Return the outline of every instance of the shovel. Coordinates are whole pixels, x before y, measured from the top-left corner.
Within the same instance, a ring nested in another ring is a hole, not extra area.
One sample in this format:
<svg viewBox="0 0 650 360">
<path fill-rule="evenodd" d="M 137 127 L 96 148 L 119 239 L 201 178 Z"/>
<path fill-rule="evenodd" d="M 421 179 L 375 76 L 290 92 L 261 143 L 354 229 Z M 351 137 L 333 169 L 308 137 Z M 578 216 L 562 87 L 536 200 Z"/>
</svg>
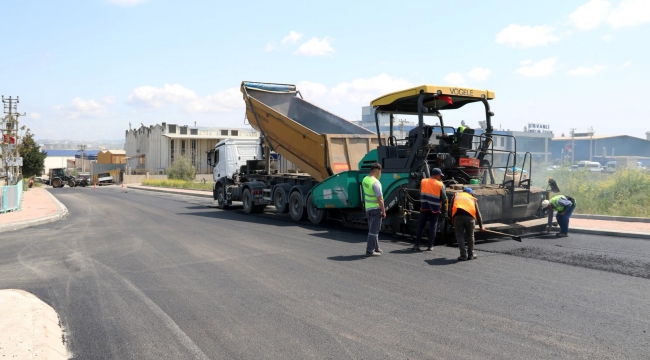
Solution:
<svg viewBox="0 0 650 360">
<path fill-rule="evenodd" d="M 505 233 L 485 229 L 485 232 L 493 233 L 499 235 L 510 237 L 513 240 L 520 242 L 522 242 L 522 240 L 520 236 L 517 236 Z"/>
</svg>

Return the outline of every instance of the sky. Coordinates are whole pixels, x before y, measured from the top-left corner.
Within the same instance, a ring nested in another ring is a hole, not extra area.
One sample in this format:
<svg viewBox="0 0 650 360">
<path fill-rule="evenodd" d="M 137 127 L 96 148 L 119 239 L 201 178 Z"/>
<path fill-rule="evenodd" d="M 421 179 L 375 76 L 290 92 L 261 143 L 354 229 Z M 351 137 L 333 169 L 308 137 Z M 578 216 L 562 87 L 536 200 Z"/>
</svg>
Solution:
<svg viewBox="0 0 650 360">
<path fill-rule="evenodd" d="M 380 95 L 421 84 L 450 85 L 492 90 L 497 94 L 491 105 L 496 129 L 523 130 L 527 123 L 548 124 L 557 136 L 573 128 L 582 133 L 592 127 L 596 135 L 625 134 L 644 138 L 650 127 L 650 105 L 646 96 L 650 78 L 650 0 L 532 1 L 269 1 L 75 0 L 43 1 L 21 0 L 3 4 L 0 80 L 0 95 L 20 97 L 19 111 L 27 114 L 20 119 L 39 139 L 100 140 L 123 139 L 128 128 L 164 122 L 209 127 L 245 127 L 244 103 L 239 88 L 243 80 L 295 84 L 306 99 L 349 120 L 360 120 L 361 108 Z M 444 113 L 446 125 L 460 124 L 461 119 L 474 128 L 483 117 L 479 103 Z"/>
</svg>

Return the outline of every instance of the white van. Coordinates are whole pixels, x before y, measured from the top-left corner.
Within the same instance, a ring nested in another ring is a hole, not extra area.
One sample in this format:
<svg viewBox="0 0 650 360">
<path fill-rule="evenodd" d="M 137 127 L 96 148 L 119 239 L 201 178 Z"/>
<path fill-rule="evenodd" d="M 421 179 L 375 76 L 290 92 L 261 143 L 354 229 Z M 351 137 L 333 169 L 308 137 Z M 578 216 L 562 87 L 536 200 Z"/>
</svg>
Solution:
<svg viewBox="0 0 650 360">
<path fill-rule="evenodd" d="M 602 173 L 604 170 L 600 163 L 596 162 L 586 161 L 579 161 L 577 167 L 578 165 L 578 170 L 584 170 L 598 173 Z"/>
</svg>

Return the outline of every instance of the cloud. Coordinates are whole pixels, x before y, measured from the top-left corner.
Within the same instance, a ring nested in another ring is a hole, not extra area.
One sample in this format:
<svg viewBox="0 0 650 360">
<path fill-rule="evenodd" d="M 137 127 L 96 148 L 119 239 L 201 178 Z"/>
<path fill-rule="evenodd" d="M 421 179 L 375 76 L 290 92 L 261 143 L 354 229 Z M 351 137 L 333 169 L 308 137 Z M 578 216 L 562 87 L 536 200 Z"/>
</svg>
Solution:
<svg viewBox="0 0 650 360">
<path fill-rule="evenodd" d="M 650 22 L 650 1 L 646 0 L 624 0 L 612 11 L 607 19 L 607 23 L 613 28 L 618 28 L 630 26 L 634 26 Z"/>
<path fill-rule="evenodd" d="M 42 116 L 38 113 L 31 113 L 27 115 L 29 116 L 28 117 L 34 120 L 39 120 L 41 117 Z"/>
<path fill-rule="evenodd" d="M 550 58 L 531 63 L 527 61 L 523 62 L 521 67 L 516 70 L 516 72 L 524 76 L 529 77 L 540 77 L 547 76 L 551 74 L 555 71 L 555 67 L 557 62 L 557 57 Z"/>
<path fill-rule="evenodd" d="M 334 52 L 333 48 L 330 45 L 330 40 L 326 37 L 322 39 L 316 38 L 318 37 L 313 37 L 312 39 L 300 45 L 298 49 L 294 52 L 297 54 L 307 56 L 321 56 L 328 55 Z"/>
<path fill-rule="evenodd" d="M 386 74 L 380 74 L 380 75 L 368 78 L 357 78 L 350 82 L 344 82 L 337 85 L 331 90 L 332 95 L 338 98 L 352 103 L 359 104 L 368 105 L 370 101 L 382 95 L 395 91 L 407 88 L 412 87 L 411 83 L 403 79 L 390 76 Z"/>
<path fill-rule="evenodd" d="M 271 41 L 266 44 L 265 51 L 268 52 L 275 50 L 277 47 L 274 41 Z"/>
<path fill-rule="evenodd" d="M 238 88 L 230 88 L 220 92 L 202 97 L 198 95 L 192 90 L 178 84 L 165 84 L 163 87 L 143 86 L 134 89 L 128 97 L 127 103 L 134 106 L 153 108 L 162 108 L 169 105 L 177 105 L 184 111 L 188 113 L 203 113 L 228 112 L 239 108 L 243 108 L 244 104 L 241 98 L 241 94 Z"/>
<path fill-rule="evenodd" d="M 491 70 L 487 68 L 482 68 L 478 67 L 469 71 L 467 75 L 470 78 L 476 81 L 482 81 L 487 80 L 487 79 L 491 74 Z"/>
<path fill-rule="evenodd" d="M 70 119 L 83 119 L 102 118 L 107 115 L 107 108 L 100 102 L 92 99 L 86 100 L 78 97 L 73 99 L 71 105 L 63 106 L 59 105 L 54 107 L 60 117 Z"/>
<path fill-rule="evenodd" d="M 613 40 L 613 36 L 611 35 L 604 35 L 603 37 L 602 35 L 602 40 L 609 43 L 610 42 Z"/>
<path fill-rule="evenodd" d="M 628 67 L 632 65 L 632 60 L 629 60 L 623 63 L 623 67 Z"/>
<path fill-rule="evenodd" d="M 108 2 L 115 5 L 124 6 L 135 6 L 145 2 L 149 0 L 108 0 Z"/>
<path fill-rule="evenodd" d="M 579 67 L 575 69 L 569 71 L 568 74 L 575 76 L 592 76 L 606 69 L 606 66 L 600 65 L 595 65 L 591 67 Z"/>
<path fill-rule="evenodd" d="M 528 60 L 521 61 L 521 63 L 519 64 L 524 65 L 528 65 L 533 63 L 533 60 L 531 59 L 526 59 Z"/>
<path fill-rule="evenodd" d="M 366 106 L 373 100 L 382 95 L 395 91 L 413 87 L 409 81 L 382 73 L 382 74 L 372 77 L 355 79 L 349 82 L 342 82 L 330 88 L 325 85 L 316 82 L 304 81 L 300 82 L 297 87 L 306 99 L 308 101 L 325 105 L 354 105 L 353 107 L 357 110 L 359 105 Z"/>
<path fill-rule="evenodd" d="M 168 104 L 174 104 L 194 99 L 198 97 L 195 92 L 178 84 L 165 84 L 161 89 L 153 86 L 142 86 L 135 89 L 132 92 L 128 97 L 128 103 L 132 105 L 157 108 L 162 107 Z"/>
<path fill-rule="evenodd" d="M 287 36 L 282 39 L 281 44 L 292 43 L 294 44 L 303 37 L 303 34 L 292 30 Z"/>
<path fill-rule="evenodd" d="M 601 24 L 607 17 L 610 11 L 611 5 L 609 2 L 602 0 L 592 0 L 577 8 L 574 12 L 569 15 L 569 18 L 576 28 L 584 30 L 590 30 L 595 28 Z"/>
<path fill-rule="evenodd" d="M 109 95 L 102 98 L 102 102 L 105 104 L 115 104 L 116 102 L 116 97 L 113 95 Z"/>
<path fill-rule="evenodd" d="M 618 28 L 635 26 L 650 22 L 650 1 L 646 0 L 624 0 L 613 7 L 610 2 L 603 0 L 592 0 L 577 8 L 569 17 L 575 27 L 584 30 L 592 30 L 604 23 L 609 24 L 611 28 L 617 29 Z"/>
<path fill-rule="evenodd" d="M 465 83 L 465 79 L 462 74 L 461 74 L 457 72 L 453 72 L 448 74 L 444 77 L 445 82 L 446 82 L 452 85 L 461 85 Z"/>
<path fill-rule="evenodd" d="M 496 43 L 516 48 L 529 48 L 546 45 L 550 43 L 558 41 L 558 37 L 553 34 L 554 29 L 551 27 L 546 25 L 536 26 L 524 26 L 512 24 L 501 30 L 496 36 Z"/>
</svg>

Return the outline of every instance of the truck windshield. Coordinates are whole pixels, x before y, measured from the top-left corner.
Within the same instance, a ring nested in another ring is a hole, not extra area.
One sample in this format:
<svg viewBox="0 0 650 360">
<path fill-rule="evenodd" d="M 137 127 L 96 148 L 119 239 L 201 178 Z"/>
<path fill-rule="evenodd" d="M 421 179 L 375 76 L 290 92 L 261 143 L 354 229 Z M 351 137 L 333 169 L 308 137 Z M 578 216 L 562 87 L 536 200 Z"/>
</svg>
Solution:
<svg viewBox="0 0 650 360">
<path fill-rule="evenodd" d="M 63 177 L 65 173 L 64 174 L 64 169 L 55 169 L 51 171 L 53 172 L 52 173 L 53 177 Z"/>
</svg>

